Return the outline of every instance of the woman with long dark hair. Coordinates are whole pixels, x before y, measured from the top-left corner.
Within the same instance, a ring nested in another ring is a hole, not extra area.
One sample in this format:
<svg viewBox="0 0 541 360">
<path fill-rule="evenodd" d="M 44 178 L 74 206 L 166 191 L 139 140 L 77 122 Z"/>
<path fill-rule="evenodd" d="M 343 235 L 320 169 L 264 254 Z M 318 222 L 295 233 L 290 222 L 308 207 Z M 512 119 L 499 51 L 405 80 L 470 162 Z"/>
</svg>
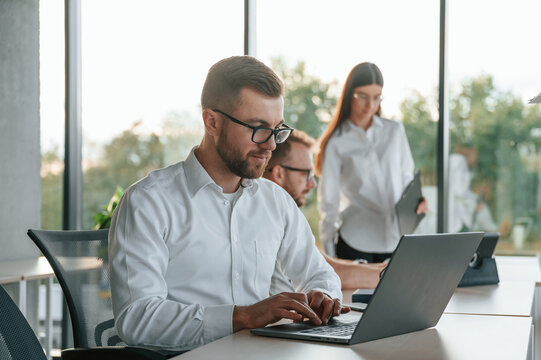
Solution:
<svg viewBox="0 0 541 360">
<path fill-rule="evenodd" d="M 340 98 L 334 116 L 320 139 L 320 148 L 315 160 L 315 169 L 320 178 L 318 193 L 318 204 L 321 215 L 320 228 L 320 236 L 326 253 L 347 259 L 363 259 L 369 262 L 380 262 L 390 257 L 397 245 L 400 237 L 395 211 L 395 206 L 405 187 L 413 178 L 414 162 L 404 128 L 401 122 L 382 118 L 381 113 L 382 92 L 384 83 L 382 73 L 375 64 L 366 62 L 356 65 L 349 73 Z M 427 212 L 427 203 L 424 199 L 417 208 L 417 212 Z M 338 238 L 335 246 L 336 234 Z"/>
</svg>

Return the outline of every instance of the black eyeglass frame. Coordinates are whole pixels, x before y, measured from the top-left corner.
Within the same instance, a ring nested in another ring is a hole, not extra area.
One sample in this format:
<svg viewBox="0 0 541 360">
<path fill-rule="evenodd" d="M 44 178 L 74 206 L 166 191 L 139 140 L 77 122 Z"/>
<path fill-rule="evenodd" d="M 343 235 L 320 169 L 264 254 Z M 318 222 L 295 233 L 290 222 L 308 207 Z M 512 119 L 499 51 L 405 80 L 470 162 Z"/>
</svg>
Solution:
<svg viewBox="0 0 541 360">
<path fill-rule="evenodd" d="M 285 165 L 277 165 L 288 170 L 300 172 L 305 172 L 307 176 L 306 180 L 308 183 L 311 179 L 315 178 L 313 169 L 304 169 L 292 167 Z"/>
<path fill-rule="evenodd" d="M 252 126 L 235 118 L 228 114 L 218 109 L 213 109 L 213 111 L 221 114 L 225 116 L 233 122 L 251 129 L 252 133 L 251 141 L 257 144 L 262 144 L 266 142 L 274 135 L 274 139 L 276 144 L 284 143 L 290 136 L 294 129 L 283 123 L 280 128 L 274 129 L 262 126 Z M 269 136 L 263 141 L 255 141 L 254 138 L 258 130 L 266 130 L 270 131 Z M 289 132 L 283 141 L 277 142 L 277 134 L 285 131 Z"/>
</svg>

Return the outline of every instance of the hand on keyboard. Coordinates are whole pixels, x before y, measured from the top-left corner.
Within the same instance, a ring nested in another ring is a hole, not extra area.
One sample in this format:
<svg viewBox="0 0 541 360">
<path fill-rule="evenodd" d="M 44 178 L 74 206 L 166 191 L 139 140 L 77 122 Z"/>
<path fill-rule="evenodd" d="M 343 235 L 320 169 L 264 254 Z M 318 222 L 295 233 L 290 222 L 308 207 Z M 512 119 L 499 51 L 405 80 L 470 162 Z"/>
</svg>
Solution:
<svg viewBox="0 0 541 360">
<path fill-rule="evenodd" d="M 307 293 L 308 302 L 311 309 L 314 310 L 323 324 L 327 324 L 330 319 L 334 316 L 338 316 L 342 313 L 346 313 L 350 311 L 349 307 L 342 307 L 340 299 L 332 299 L 325 294 L 319 291 L 313 290 Z"/>
</svg>

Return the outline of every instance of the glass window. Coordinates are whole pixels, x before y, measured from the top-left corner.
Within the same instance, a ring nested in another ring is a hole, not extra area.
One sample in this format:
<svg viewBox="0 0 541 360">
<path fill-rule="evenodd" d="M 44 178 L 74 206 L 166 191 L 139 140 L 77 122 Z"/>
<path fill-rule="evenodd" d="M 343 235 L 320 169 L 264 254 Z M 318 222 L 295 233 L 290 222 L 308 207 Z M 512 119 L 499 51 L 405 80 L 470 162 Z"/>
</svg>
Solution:
<svg viewBox="0 0 541 360">
<path fill-rule="evenodd" d="M 125 188 L 147 174 L 150 170 L 162 167 L 184 159 L 192 147 L 201 140 L 203 132 L 200 110 L 200 95 L 207 72 L 211 65 L 223 58 L 243 54 L 244 28 L 244 13 L 243 0 L 231 1 L 210 0 L 185 2 L 180 1 L 84 0 L 82 4 L 83 149 L 84 197 L 83 228 L 92 228 L 94 214 L 106 205 L 118 186 Z"/>
<path fill-rule="evenodd" d="M 58 0 L 46 0 L 39 3 L 39 16 L 40 88 L 41 158 L 42 199 L 41 206 L 41 225 L 43 229 L 57 230 L 62 228 L 64 149 L 65 97 L 64 24 L 64 1 Z"/>
<path fill-rule="evenodd" d="M 384 117 L 402 121 L 406 130 L 416 167 L 422 173 L 423 191 L 431 210 L 416 231 L 423 232 L 435 232 L 437 202 L 436 177 L 437 94 L 439 63 L 439 3 L 429 0 L 369 2 L 308 0 L 298 1 L 275 0 L 257 2 L 257 54 L 260 59 L 274 67 L 284 78 L 286 85 L 285 111 L 287 123 L 306 131 L 315 138 L 319 137 L 335 108 L 336 102 L 349 71 L 360 62 L 369 61 L 379 65 L 385 80 L 382 107 Z M 303 208 L 317 237 L 319 215 L 316 208 L 315 190 Z"/>
<path fill-rule="evenodd" d="M 471 230 L 498 231 L 502 234 L 497 249 L 498 254 L 532 254 L 541 252 L 541 186 L 541 109 L 539 105 L 528 104 L 528 100 L 536 95 L 541 89 L 538 75 L 541 62 L 541 47 L 536 45 L 535 36 L 541 29 L 538 15 L 541 11 L 541 2 L 534 0 L 520 0 L 513 2 L 494 2 L 485 0 L 473 2 L 458 0 L 449 3 L 449 40 L 450 118 L 449 205 L 449 232 Z"/>
</svg>

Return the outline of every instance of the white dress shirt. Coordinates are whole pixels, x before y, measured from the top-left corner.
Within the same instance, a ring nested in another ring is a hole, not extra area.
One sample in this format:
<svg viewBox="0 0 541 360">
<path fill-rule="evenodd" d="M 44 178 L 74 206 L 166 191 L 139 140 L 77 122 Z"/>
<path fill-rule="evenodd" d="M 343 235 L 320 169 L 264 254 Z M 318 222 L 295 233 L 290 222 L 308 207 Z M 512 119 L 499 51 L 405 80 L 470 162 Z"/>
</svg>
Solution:
<svg viewBox="0 0 541 360">
<path fill-rule="evenodd" d="M 232 203 L 199 163 L 192 149 L 187 160 L 153 172 L 127 190 L 115 211 L 109 235 L 109 248 L 112 298 L 116 327 L 120 336 L 127 344 L 151 346 L 172 350 L 190 349 L 232 333 L 232 317 L 234 305 L 251 305 L 269 296 L 272 277 L 277 260 L 288 277 L 301 291 L 319 290 L 335 298 L 341 298 L 340 280 L 315 247 L 313 235 L 306 220 L 291 197 L 280 187 L 267 179 L 243 180 L 237 199 Z"/>
<path fill-rule="evenodd" d="M 372 124 L 367 131 L 347 120 L 335 131 L 327 144 L 323 160 L 322 174 L 318 187 L 318 205 L 321 216 L 320 227 L 320 237 L 325 250 L 330 255 L 336 255 L 333 242 L 341 220 L 340 235 L 350 247 L 360 251 L 372 253 L 388 253 L 394 251 L 400 238 L 398 224 L 395 213 L 395 204 L 399 199 L 405 187 L 413 178 L 414 162 L 403 125 L 398 121 L 384 119 L 374 115 Z"/>
</svg>

